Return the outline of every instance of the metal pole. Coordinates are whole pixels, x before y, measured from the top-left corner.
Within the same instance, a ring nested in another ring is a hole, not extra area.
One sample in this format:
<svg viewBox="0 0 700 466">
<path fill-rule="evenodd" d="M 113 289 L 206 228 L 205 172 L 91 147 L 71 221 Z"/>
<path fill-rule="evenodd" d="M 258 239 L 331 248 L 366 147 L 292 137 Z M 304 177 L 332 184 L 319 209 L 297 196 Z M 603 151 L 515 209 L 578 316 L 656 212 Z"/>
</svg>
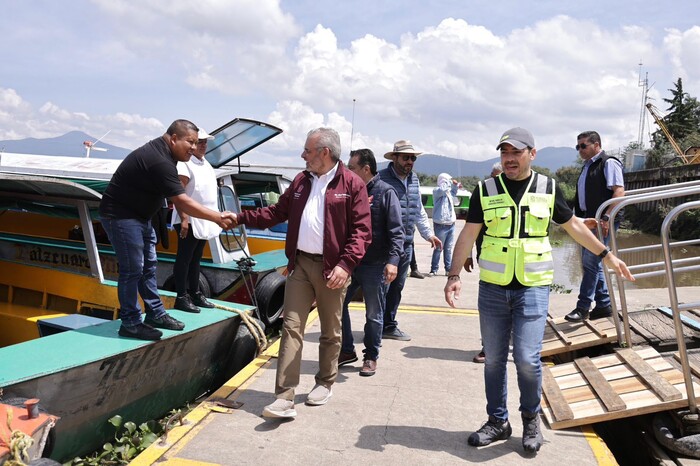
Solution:
<svg viewBox="0 0 700 466">
<path fill-rule="evenodd" d="M 669 242 L 669 234 L 670 226 L 674 219 L 681 213 L 687 210 L 700 208 L 700 201 L 694 201 L 679 205 L 671 210 L 662 223 L 661 232 L 663 249 L 668 283 L 669 293 L 678 347 L 687 394 L 690 412 L 694 414 L 697 413 L 697 408 L 692 377 L 688 360 L 679 305 Z"/>
<path fill-rule="evenodd" d="M 356 99 L 353 98 L 353 109 L 352 113 L 351 130 L 350 149 L 350 151 L 352 151 L 353 145 L 354 125 L 355 111 L 355 107 Z"/>
</svg>

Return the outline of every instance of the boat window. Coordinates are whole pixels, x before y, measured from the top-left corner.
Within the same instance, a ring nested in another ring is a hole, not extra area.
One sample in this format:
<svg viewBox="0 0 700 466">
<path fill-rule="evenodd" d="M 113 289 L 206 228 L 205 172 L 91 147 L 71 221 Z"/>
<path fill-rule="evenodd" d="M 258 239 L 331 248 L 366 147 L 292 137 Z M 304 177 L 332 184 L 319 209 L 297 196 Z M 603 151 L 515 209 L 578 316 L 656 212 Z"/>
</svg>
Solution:
<svg viewBox="0 0 700 466">
<path fill-rule="evenodd" d="M 245 230 L 243 226 L 238 226 L 228 231 L 222 231 L 219 237 L 221 243 L 224 249 L 229 252 L 237 251 L 242 249 L 246 242 Z M 234 191 L 232 190 L 230 186 L 221 186 L 219 189 L 219 207 L 222 212 L 226 210 L 237 213 L 240 212 Z"/>
<path fill-rule="evenodd" d="M 271 125 L 259 121 L 237 118 L 211 133 L 214 139 L 208 143 L 208 148 L 205 157 L 214 168 L 218 168 L 228 163 L 247 152 L 281 133 L 282 130 Z"/>
</svg>

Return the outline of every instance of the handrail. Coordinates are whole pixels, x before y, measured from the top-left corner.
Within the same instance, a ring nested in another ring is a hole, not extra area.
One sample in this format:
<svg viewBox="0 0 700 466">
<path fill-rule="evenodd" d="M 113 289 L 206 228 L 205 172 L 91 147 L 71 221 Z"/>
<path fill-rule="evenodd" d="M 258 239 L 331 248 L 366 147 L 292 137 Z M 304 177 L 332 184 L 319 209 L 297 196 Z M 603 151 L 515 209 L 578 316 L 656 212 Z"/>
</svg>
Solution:
<svg viewBox="0 0 700 466">
<path fill-rule="evenodd" d="M 639 188 L 631 190 L 626 191 L 625 194 L 626 196 L 640 194 L 644 194 L 650 192 L 658 192 L 664 190 L 675 189 L 679 189 L 689 187 L 700 186 L 700 180 L 694 180 L 690 181 L 671 184 L 654 186 L 643 188 Z"/>
<path fill-rule="evenodd" d="M 613 198 L 602 203 L 596 213 L 596 220 L 600 220 L 603 214 L 612 205 L 609 215 L 609 221 L 612 226 L 619 213 L 625 206 L 663 199 L 667 199 L 695 195 L 700 195 L 700 182 L 688 182 L 672 185 L 662 185 L 654 188 L 653 192 L 648 188 L 642 188 L 638 190 L 632 190 L 623 197 Z M 628 348 L 632 346 L 624 279 L 615 273 L 615 278 L 618 290 L 623 321 L 625 343 Z M 622 342 L 622 330 L 618 312 L 618 307 L 614 293 L 610 293 L 612 312 L 618 340 L 618 344 Z M 609 228 L 610 248 L 617 257 L 622 252 L 618 249 L 616 233 L 614 228 Z M 609 289 L 612 290 L 612 277 L 607 267 L 602 267 L 605 278 Z M 598 221 L 597 231 L 599 238 L 603 238 L 601 225 Z"/>
<path fill-rule="evenodd" d="M 690 412 L 694 414 L 697 413 L 697 405 L 695 397 L 694 389 L 683 331 L 681 318 L 675 281 L 674 271 L 670 253 L 669 236 L 670 226 L 677 216 L 688 210 L 695 209 L 700 209 L 700 201 L 691 201 L 680 205 L 671 210 L 665 218 L 661 227 L 661 235 L 667 274 L 669 294 L 673 316 L 674 324 L 686 389 L 689 404 Z"/>
</svg>

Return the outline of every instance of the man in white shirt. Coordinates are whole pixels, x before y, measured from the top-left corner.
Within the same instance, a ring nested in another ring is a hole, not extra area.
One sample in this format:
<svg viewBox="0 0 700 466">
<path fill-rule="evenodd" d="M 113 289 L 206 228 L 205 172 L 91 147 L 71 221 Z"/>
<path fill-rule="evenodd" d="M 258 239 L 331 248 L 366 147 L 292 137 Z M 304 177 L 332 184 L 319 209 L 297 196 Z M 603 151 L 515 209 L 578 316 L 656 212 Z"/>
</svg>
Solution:
<svg viewBox="0 0 700 466">
<path fill-rule="evenodd" d="M 221 231 L 220 227 L 214 223 L 207 220 L 191 217 L 174 209 L 172 223 L 178 234 L 178 246 L 175 264 L 173 270 L 177 295 L 174 308 L 188 312 L 199 313 L 200 307 L 209 308 L 215 307 L 206 298 L 199 289 L 200 269 L 200 262 L 207 240 L 218 236 Z M 218 210 L 217 195 L 217 183 L 214 169 L 205 158 L 207 146 L 207 140 L 214 138 L 199 127 L 197 147 L 192 158 L 186 162 L 177 162 L 178 176 L 188 196 L 205 206 L 213 210 Z"/>
</svg>

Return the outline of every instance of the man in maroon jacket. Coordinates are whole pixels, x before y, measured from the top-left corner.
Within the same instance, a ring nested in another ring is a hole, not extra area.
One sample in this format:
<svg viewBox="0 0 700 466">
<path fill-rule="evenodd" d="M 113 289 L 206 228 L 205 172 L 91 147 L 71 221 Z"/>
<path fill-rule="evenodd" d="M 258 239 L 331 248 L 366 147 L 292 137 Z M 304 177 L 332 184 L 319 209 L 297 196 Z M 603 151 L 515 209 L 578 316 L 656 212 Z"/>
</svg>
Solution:
<svg viewBox="0 0 700 466">
<path fill-rule="evenodd" d="M 296 416 L 294 405 L 295 390 L 299 382 L 304 331 L 308 315 L 315 299 L 321 326 L 319 353 L 319 370 L 315 377 L 316 385 L 308 395 L 306 405 L 323 405 L 329 400 L 338 371 L 338 358 L 341 347 L 341 324 L 342 306 L 350 276 L 363 257 L 372 238 L 370 208 L 364 181 L 344 166 L 340 159 L 340 140 L 336 131 L 329 128 L 317 128 L 308 133 L 302 157 L 306 163 L 306 170 L 298 175 L 275 205 L 238 214 L 236 222 L 260 228 L 267 228 L 288 220 L 288 230 L 285 249 L 289 273 L 285 290 L 284 319 L 277 370 L 275 393 L 277 400 L 264 408 L 262 416 L 272 418 L 292 418 Z"/>
</svg>

